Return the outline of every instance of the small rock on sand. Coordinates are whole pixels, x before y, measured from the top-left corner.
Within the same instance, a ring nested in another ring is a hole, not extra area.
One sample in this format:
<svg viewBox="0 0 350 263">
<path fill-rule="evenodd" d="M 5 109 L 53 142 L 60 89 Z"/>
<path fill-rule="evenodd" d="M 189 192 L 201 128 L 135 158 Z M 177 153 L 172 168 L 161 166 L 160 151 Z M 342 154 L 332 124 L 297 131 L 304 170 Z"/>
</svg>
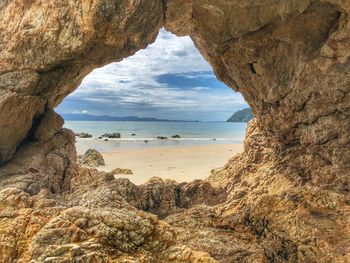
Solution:
<svg viewBox="0 0 350 263">
<path fill-rule="evenodd" d="M 105 164 L 104 158 L 103 157 L 101 153 L 94 149 L 88 149 L 83 156 L 78 156 L 80 164 L 85 166 L 92 167 L 104 166 Z"/>
</svg>

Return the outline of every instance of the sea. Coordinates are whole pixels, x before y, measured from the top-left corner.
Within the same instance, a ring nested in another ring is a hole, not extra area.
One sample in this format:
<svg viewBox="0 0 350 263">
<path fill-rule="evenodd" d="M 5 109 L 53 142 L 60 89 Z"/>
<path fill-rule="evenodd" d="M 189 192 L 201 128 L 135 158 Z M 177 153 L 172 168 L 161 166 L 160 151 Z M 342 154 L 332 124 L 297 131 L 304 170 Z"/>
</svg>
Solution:
<svg viewBox="0 0 350 263">
<path fill-rule="evenodd" d="M 86 147 L 94 148 L 100 151 L 113 151 L 119 148 L 134 148 L 157 147 L 180 146 L 207 144 L 240 144 L 243 142 L 247 125 L 246 123 L 220 122 L 153 122 L 131 121 L 65 121 L 65 128 L 71 129 L 75 132 L 85 132 L 93 135 L 93 138 L 84 139 L 78 138 L 76 143 Z M 118 132 L 122 135 L 120 139 L 108 139 L 108 141 L 104 141 L 98 138 L 100 136 L 105 133 L 111 133 Z M 180 135 L 181 139 L 171 139 L 172 135 Z M 168 137 L 168 140 L 161 140 L 156 138 L 159 136 Z"/>
</svg>

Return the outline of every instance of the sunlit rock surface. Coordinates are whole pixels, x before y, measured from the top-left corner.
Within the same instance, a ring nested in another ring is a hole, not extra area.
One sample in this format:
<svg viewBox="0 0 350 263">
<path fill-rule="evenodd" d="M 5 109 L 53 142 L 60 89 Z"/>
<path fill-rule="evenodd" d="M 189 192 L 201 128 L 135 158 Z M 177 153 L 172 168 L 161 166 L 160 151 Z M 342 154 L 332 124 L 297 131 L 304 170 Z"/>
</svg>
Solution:
<svg viewBox="0 0 350 263">
<path fill-rule="evenodd" d="M 12 158 L 16 148 L 27 135 L 36 117 L 40 117 L 44 110 L 44 106 L 55 107 L 61 102 L 63 98 L 76 89 L 84 77 L 93 69 L 129 56 L 154 41 L 162 24 L 164 7 L 161 1 L 157 0 L 143 1 L 113 1 L 105 0 L 87 1 L 83 0 L 73 1 L 64 0 L 58 1 L 30 0 L 11 1 L 5 0 L 0 2 L 0 122 L 0 162 L 6 162 Z"/>
<path fill-rule="evenodd" d="M 350 18 L 350 2 L 343 0 L 261 0 L 257 1 L 225 0 L 112 1 L 108 0 L 81 1 L 4 0 L 0 5 L 0 262 L 277 262 L 346 262 L 350 257 L 350 198 L 349 194 L 350 160 Z M 74 90 L 92 69 L 129 56 L 153 42 L 161 26 L 178 35 L 190 35 L 199 50 L 212 66 L 218 78 L 243 95 L 257 117 L 249 125 L 243 154 L 232 158 L 224 168 L 216 171 L 206 180 L 184 184 L 156 179 L 138 187 L 125 179 L 115 179 L 114 175 L 81 168 L 77 165 L 73 133 L 62 128 L 62 119 L 51 110 Z"/>
<path fill-rule="evenodd" d="M 105 164 L 104 158 L 103 157 L 101 153 L 100 153 L 95 149 L 88 149 L 83 155 L 79 156 L 78 157 L 78 161 L 81 165 L 89 167 L 95 167 L 104 166 Z"/>
</svg>

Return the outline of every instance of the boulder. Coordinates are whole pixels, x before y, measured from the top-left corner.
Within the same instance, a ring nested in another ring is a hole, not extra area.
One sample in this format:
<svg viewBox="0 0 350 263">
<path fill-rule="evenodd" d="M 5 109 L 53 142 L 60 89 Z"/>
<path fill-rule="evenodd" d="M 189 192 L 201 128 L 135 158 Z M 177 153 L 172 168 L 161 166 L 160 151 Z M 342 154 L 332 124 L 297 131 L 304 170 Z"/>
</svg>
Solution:
<svg viewBox="0 0 350 263">
<path fill-rule="evenodd" d="M 90 167 L 95 167 L 104 166 L 105 164 L 104 158 L 103 157 L 101 153 L 94 149 L 88 149 L 83 156 L 79 156 L 79 163 L 82 165 Z"/>
<path fill-rule="evenodd" d="M 108 138 L 121 138 L 121 134 L 116 132 L 112 132 L 114 133 L 106 133 L 102 135 L 101 136 L 101 137 Z"/>
<path fill-rule="evenodd" d="M 75 133 L 75 136 L 79 138 L 90 138 L 94 137 L 90 134 L 83 132 L 81 133 Z"/>
</svg>

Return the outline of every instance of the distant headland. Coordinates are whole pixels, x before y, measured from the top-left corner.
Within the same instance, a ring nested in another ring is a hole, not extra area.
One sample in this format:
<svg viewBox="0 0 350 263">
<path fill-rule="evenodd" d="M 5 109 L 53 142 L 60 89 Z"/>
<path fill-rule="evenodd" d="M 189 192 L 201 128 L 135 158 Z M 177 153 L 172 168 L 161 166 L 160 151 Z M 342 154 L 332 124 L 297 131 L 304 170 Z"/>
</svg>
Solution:
<svg viewBox="0 0 350 263">
<path fill-rule="evenodd" d="M 241 110 L 234 113 L 227 121 L 228 122 L 248 122 L 252 119 L 254 118 L 253 114 L 250 108 L 246 108 L 246 109 Z"/>
<path fill-rule="evenodd" d="M 192 121 L 184 120 L 178 120 L 162 119 L 145 117 L 141 117 L 131 116 L 121 117 L 105 115 L 100 115 L 80 114 L 71 113 L 69 114 L 62 114 L 62 117 L 67 121 L 132 121 L 153 122 L 201 122 L 197 120 Z"/>
</svg>

